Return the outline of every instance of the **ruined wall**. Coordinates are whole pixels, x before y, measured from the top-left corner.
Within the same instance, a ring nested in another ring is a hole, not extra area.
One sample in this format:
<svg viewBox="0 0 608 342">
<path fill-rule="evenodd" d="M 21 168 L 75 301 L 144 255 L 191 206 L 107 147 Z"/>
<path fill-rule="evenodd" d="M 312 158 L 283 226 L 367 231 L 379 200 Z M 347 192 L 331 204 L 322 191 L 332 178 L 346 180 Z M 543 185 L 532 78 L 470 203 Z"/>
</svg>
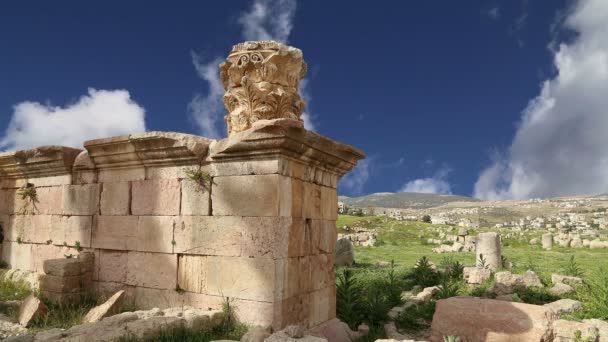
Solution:
<svg viewBox="0 0 608 342">
<path fill-rule="evenodd" d="M 333 253 L 336 239 L 337 181 L 364 156 L 359 150 L 305 130 L 300 121 L 287 119 L 255 121 L 250 128 L 218 141 L 186 134 L 157 132 L 87 141 L 83 150 L 55 146 L 0 154 L 0 221 L 3 227 L 2 259 L 12 268 L 42 273 L 42 261 L 76 254 L 80 251 L 93 251 L 95 256 L 93 280 L 99 294 L 124 289 L 139 308 L 191 305 L 206 308 L 218 308 L 226 296 L 231 299 L 240 319 L 251 324 L 273 325 L 276 329 L 297 322 L 313 326 L 335 317 L 335 288 L 333 266 Z M 18 194 L 30 183 L 38 200 L 34 205 Z M 188 177 L 185 170 L 200 170 L 203 184 L 197 183 Z"/>
</svg>

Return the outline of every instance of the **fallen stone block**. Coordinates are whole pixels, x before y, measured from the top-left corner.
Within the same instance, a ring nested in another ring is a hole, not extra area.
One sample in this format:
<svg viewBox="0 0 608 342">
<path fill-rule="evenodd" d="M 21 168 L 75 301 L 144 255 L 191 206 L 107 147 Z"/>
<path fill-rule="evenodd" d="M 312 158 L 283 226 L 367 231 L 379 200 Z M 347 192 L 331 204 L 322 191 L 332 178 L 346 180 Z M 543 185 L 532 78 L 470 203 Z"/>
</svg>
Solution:
<svg viewBox="0 0 608 342">
<path fill-rule="evenodd" d="M 32 295 L 29 295 L 23 302 L 19 310 L 18 322 L 23 326 L 26 327 L 34 320 L 46 315 L 48 309 L 44 303 L 39 299 Z"/>
<path fill-rule="evenodd" d="M 544 305 L 546 307 L 556 314 L 561 315 L 565 313 L 571 313 L 582 308 L 582 302 L 570 299 L 560 299 L 560 300 Z"/>
<path fill-rule="evenodd" d="M 552 274 L 551 276 L 551 280 L 553 284 L 557 284 L 559 283 L 574 286 L 582 284 L 583 282 L 582 278 L 576 277 L 557 274 Z"/>
<path fill-rule="evenodd" d="M 63 259 L 51 259 L 43 261 L 43 270 L 45 274 L 49 275 L 62 277 L 71 276 L 77 276 L 82 274 L 82 264 L 81 260 L 76 259 L 72 258 L 67 258 Z"/>
<path fill-rule="evenodd" d="M 105 317 L 110 316 L 119 312 L 123 304 L 125 295 L 125 291 L 121 290 L 116 293 L 112 296 L 103 304 L 95 307 L 89 311 L 83 319 L 83 323 L 97 322 L 98 321 Z"/>
<path fill-rule="evenodd" d="M 576 336 L 580 334 L 578 341 L 597 341 L 599 336 L 599 331 L 594 325 L 586 322 L 581 322 L 569 321 L 560 319 L 553 323 L 553 328 L 554 342 L 566 342 L 577 341 Z"/>
<path fill-rule="evenodd" d="M 557 296 L 561 296 L 574 292 L 574 289 L 569 285 L 567 285 L 562 283 L 558 283 L 548 290 L 549 293 L 554 295 Z"/>
</svg>

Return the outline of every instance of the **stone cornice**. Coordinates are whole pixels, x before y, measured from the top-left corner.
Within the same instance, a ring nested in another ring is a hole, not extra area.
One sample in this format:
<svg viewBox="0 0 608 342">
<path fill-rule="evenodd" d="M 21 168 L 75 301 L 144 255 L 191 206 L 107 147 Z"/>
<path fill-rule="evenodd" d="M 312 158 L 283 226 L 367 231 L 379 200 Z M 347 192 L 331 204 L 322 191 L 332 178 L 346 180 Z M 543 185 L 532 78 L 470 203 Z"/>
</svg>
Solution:
<svg viewBox="0 0 608 342">
<path fill-rule="evenodd" d="M 129 168 L 147 166 L 168 166 L 197 164 L 206 157 L 211 140 L 200 136 L 171 132 L 147 132 L 147 133 L 119 136 L 102 139 L 91 140 L 84 143 L 84 147 L 88 152 L 88 157 L 96 169 Z M 82 165 L 88 164 L 83 155 Z"/>
<path fill-rule="evenodd" d="M 228 138 L 216 142 L 211 146 L 210 155 L 211 161 L 233 161 L 259 159 L 268 159 L 276 157 L 284 157 L 294 160 L 299 160 L 308 165 L 314 165 L 332 172 L 340 176 L 354 168 L 358 160 L 365 158 L 365 153 L 349 145 L 339 143 L 303 128 L 303 124 L 299 121 L 287 119 L 277 119 L 275 120 L 261 120 L 254 123 L 251 129 L 233 134 Z"/>
<path fill-rule="evenodd" d="M 63 146 L 44 146 L 33 149 L 15 151 L 0 153 L 0 178 L 28 178 L 45 177 L 71 174 L 73 164 L 76 157 L 82 150 Z"/>
</svg>

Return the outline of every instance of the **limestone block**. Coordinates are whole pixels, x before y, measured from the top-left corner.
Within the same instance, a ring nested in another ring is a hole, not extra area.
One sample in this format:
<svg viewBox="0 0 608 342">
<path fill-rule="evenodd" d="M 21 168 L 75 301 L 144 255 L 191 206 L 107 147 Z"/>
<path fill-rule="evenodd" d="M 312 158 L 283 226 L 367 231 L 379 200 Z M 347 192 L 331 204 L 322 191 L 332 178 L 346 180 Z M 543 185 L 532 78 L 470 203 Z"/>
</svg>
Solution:
<svg viewBox="0 0 608 342">
<path fill-rule="evenodd" d="M 582 308 L 582 302 L 570 299 L 561 299 L 554 302 L 543 305 L 548 308 L 553 312 L 559 315 L 562 315 L 566 313 L 571 313 Z"/>
<path fill-rule="evenodd" d="M 28 178 L 28 182 L 33 184 L 37 187 L 56 186 L 64 185 L 68 185 L 72 184 L 72 174 L 65 174 L 63 175 L 50 176 L 42 177 Z"/>
<path fill-rule="evenodd" d="M 155 179 L 182 179 L 186 178 L 185 171 L 186 169 L 199 167 L 197 165 L 182 165 L 178 166 L 170 166 L 150 167 L 146 167 L 146 180 Z"/>
<path fill-rule="evenodd" d="M 291 324 L 301 324 L 307 321 L 310 314 L 309 308 L 310 299 L 310 295 L 307 293 L 299 295 L 274 303 L 273 309 L 274 311 L 274 317 L 272 325 L 274 329 L 280 329 Z"/>
<path fill-rule="evenodd" d="M 43 261 L 43 269 L 45 274 L 50 275 L 61 277 L 78 276 L 82 274 L 82 261 L 75 258 L 64 258 L 62 259 L 51 259 Z"/>
<path fill-rule="evenodd" d="M 176 289 L 177 284 L 176 280 L 177 268 L 177 255 L 155 253 L 133 252 L 129 252 L 127 262 L 127 275 L 126 284 L 130 285 L 153 288 L 164 289 Z"/>
<path fill-rule="evenodd" d="M 318 290 L 335 284 L 335 278 L 333 260 L 332 256 L 329 254 L 317 254 L 319 255 L 310 256 L 310 266 L 312 270 L 312 282 L 314 290 Z"/>
<path fill-rule="evenodd" d="M 287 217 L 292 205 L 291 196 L 291 185 L 287 186 L 283 176 L 275 175 L 252 175 L 250 176 L 237 176 L 215 177 L 212 189 L 212 212 L 214 216 L 279 216 L 280 214 Z"/>
<path fill-rule="evenodd" d="M 270 160 L 255 160 L 232 162 L 215 162 L 209 165 L 209 173 L 213 176 L 230 176 L 253 175 L 284 174 L 282 171 L 284 162 L 280 159 L 272 159 Z"/>
<path fill-rule="evenodd" d="M 20 244 L 16 242 L 8 242 L 4 241 L 2 245 L 2 260 L 6 262 L 10 268 L 15 269 L 24 270 L 35 271 L 35 267 L 33 251 L 32 245 L 24 243 Z"/>
<path fill-rule="evenodd" d="M 205 216 L 210 215 L 210 194 L 209 190 L 191 180 L 187 179 L 181 182 L 181 215 L 194 215 Z"/>
<path fill-rule="evenodd" d="M 27 327 L 30 322 L 45 315 L 48 311 L 47 307 L 37 298 L 33 295 L 29 295 L 23 302 L 19 310 L 18 321 L 22 326 Z"/>
<path fill-rule="evenodd" d="M 135 240 L 135 250 L 140 251 L 152 252 L 169 253 L 173 253 L 173 248 L 175 219 L 171 216 L 141 216 L 138 221 L 137 232 Z"/>
<path fill-rule="evenodd" d="M 34 270 L 39 273 L 44 273 L 44 261 L 52 259 L 65 259 L 68 255 L 76 256 L 79 252 L 66 246 L 59 246 L 43 244 L 36 244 L 32 246 L 32 250 L 33 254 L 32 258 L 34 266 Z"/>
<path fill-rule="evenodd" d="M 64 293 L 77 293 L 81 291 L 81 275 L 71 276 L 56 276 L 45 274 L 40 279 L 40 289 L 43 291 L 57 292 Z"/>
<path fill-rule="evenodd" d="M 312 183 L 304 182 L 303 185 L 303 193 L 302 206 L 303 214 L 304 218 L 313 219 L 322 219 L 322 201 L 321 194 L 322 196 L 321 186 Z"/>
<path fill-rule="evenodd" d="M 478 267 L 482 263 L 491 270 L 495 271 L 502 268 L 501 247 L 501 239 L 500 234 L 492 232 L 482 233 L 477 235 L 475 244 L 476 256 L 476 262 Z"/>
<path fill-rule="evenodd" d="M 66 242 L 68 246 L 75 246 L 78 241 L 81 247 L 86 248 L 91 247 L 91 240 L 92 224 L 93 220 L 92 216 L 55 216 L 54 219 L 51 232 L 51 239 L 54 244 L 62 244 Z"/>
<path fill-rule="evenodd" d="M 279 218 L 275 217 L 244 217 L 242 221 L 241 231 L 242 235 L 241 248 L 241 255 L 245 257 L 262 257 L 283 258 L 288 256 L 288 250 L 294 242 L 288 240 L 293 237 L 292 232 L 301 230 L 302 220 L 283 217 Z"/>
<path fill-rule="evenodd" d="M 89 311 L 83 319 L 83 323 L 88 323 L 100 321 L 103 318 L 115 314 L 119 313 L 122 307 L 124 300 L 125 295 L 125 291 L 121 290 L 116 293 L 105 302 L 101 305 L 97 306 Z"/>
<path fill-rule="evenodd" d="M 571 286 L 575 286 L 583 284 L 583 282 L 582 278 L 576 277 L 557 274 L 552 274 L 551 276 L 551 280 L 553 284 L 563 283 Z"/>
<path fill-rule="evenodd" d="M 549 341 L 551 334 L 551 324 L 553 316 L 547 308 L 541 306 L 519 303 L 468 297 L 453 297 L 448 299 L 438 301 L 432 323 L 430 341 L 437 341 L 442 340 L 443 336 L 454 335 L 466 341 Z"/>
<path fill-rule="evenodd" d="M 99 269 L 98 278 L 100 281 L 111 282 L 125 283 L 127 278 L 127 262 L 128 252 L 108 250 L 100 250 L 99 257 Z"/>
<path fill-rule="evenodd" d="M 263 218 L 246 218 L 227 216 L 211 217 L 213 216 L 184 216 L 176 226 L 174 234 L 175 244 L 175 253 L 191 254 L 239 256 L 241 252 L 241 232 L 256 221 Z M 274 227 L 265 227 L 270 230 Z"/>
<path fill-rule="evenodd" d="M 274 301 L 274 289 L 278 286 L 276 278 L 277 272 L 274 260 L 266 258 L 256 258 L 209 256 L 203 259 L 186 256 L 181 256 L 180 261 L 188 261 L 180 265 L 178 276 L 180 280 L 180 288 L 187 291 L 204 293 L 219 296 L 260 301 Z M 194 275 L 194 280 L 187 278 Z"/>
<path fill-rule="evenodd" d="M 146 171 L 144 167 L 140 167 L 121 169 L 103 169 L 99 171 L 98 176 L 98 183 L 117 182 L 123 182 L 144 180 L 146 175 Z"/>
<path fill-rule="evenodd" d="M 336 313 L 335 302 L 336 295 L 335 291 L 335 287 L 327 287 L 310 293 L 309 314 L 308 323 L 312 326 L 325 322 L 335 317 Z"/>
<path fill-rule="evenodd" d="M 6 190 L 0 189 L 0 215 L 9 215 L 14 214 L 15 204 L 17 197 L 16 190 Z"/>
<path fill-rule="evenodd" d="M 82 185 L 66 185 L 62 187 L 63 194 L 62 195 L 62 202 L 63 214 L 68 215 L 94 215 L 98 213 L 99 209 L 99 196 L 100 188 L 99 184 L 86 184 Z"/>
<path fill-rule="evenodd" d="M 98 183 L 98 172 L 94 171 L 74 171 L 73 174 L 73 184 L 78 185 L 87 184 Z"/>
<path fill-rule="evenodd" d="M 179 215 L 180 203 L 180 181 L 176 179 L 160 179 L 158 180 L 152 180 L 136 181 L 132 183 L 132 190 L 131 211 L 133 215 Z"/>
<path fill-rule="evenodd" d="M 64 186 L 56 186 L 52 187 L 45 187 L 37 188 L 36 191 L 38 202 L 36 205 L 36 214 L 45 214 L 49 215 L 54 214 L 63 214 L 62 202 L 63 190 L 62 190 Z M 23 211 L 23 202 L 18 206 L 14 207 L 16 211 Z"/>
<path fill-rule="evenodd" d="M 314 234 L 313 236 L 314 223 L 310 220 L 306 220 L 299 218 L 294 218 L 292 222 L 291 226 L 282 229 L 289 235 L 287 248 L 289 257 L 300 256 L 305 256 L 311 254 L 311 250 L 313 245 Z"/>
<path fill-rule="evenodd" d="M 211 296 L 202 294 L 180 291 L 173 289 L 157 289 L 138 287 L 133 288 L 134 303 L 138 308 L 143 309 L 177 307 L 181 307 L 187 305 L 200 308 L 220 309 L 225 300 L 223 296 Z M 239 303 L 236 307 L 237 312 L 244 301 L 231 298 L 232 303 Z"/>
<path fill-rule="evenodd" d="M 96 216 L 96 223 L 93 228 L 92 241 L 92 247 L 97 248 L 119 250 L 134 250 L 136 247 L 138 216 Z"/>
<path fill-rule="evenodd" d="M 542 248 L 547 249 L 551 249 L 553 246 L 553 235 L 550 233 L 545 233 L 547 234 L 543 234 L 541 238 Z"/>
<path fill-rule="evenodd" d="M 328 220 L 337 220 L 337 208 L 338 210 L 337 204 L 338 200 L 337 189 L 323 186 L 320 187 L 321 191 L 321 215 L 323 219 Z"/>
<path fill-rule="evenodd" d="M 109 183 L 103 183 L 101 195 L 101 215 L 129 215 L 130 205 L 130 192 L 131 190 L 129 182 L 111 182 Z"/>
<path fill-rule="evenodd" d="M 312 252 L 313 254 L 324 253 L 332 253 L 336 250 L 337 234 L 337 230 L 335 225 L 335 221 L 331 220 L 311 220 L 311 230 Z"/>
<path fill-rule="evenodd" d="M 565 342 L 576 341 L 577 332 L 580 332 L 580 340 L 585 341 L 597 341 L 599 333 L 597 327 L 593 325 L 586 322 L 581 322 L 571 321 L 560 319 L 554 322 L 553 330 L 554 340 L 552 341 L 561 342 Z"/>
</svg>

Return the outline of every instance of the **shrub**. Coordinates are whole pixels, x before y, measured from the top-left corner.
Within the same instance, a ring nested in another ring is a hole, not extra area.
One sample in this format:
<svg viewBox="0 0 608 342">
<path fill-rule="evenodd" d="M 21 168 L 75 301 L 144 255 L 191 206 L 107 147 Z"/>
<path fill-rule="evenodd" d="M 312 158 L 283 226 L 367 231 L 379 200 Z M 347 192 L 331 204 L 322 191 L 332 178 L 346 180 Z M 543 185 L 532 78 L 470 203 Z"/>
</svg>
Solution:
<svg viewBox="0 0 608 342">
<path fill-rule="evenodd" d="M 428 223 L 432 223 L 432 221 L 430 215 L 424 215 L 422 218 L 422 222 Z"/>
<path fill-rule="evenodd" d="M 461 281 L 455 281 L 451 279 L 445 278 L 442 282 L 438 287 L 438 291 L 435 298 L 442 299 L 446 299 L 452 297 L 458 296 L 462 292 L 461 290 L 464 285 Z"/>
<path fill-rule="evenodd" d="M 387 300 L 390 306 L 395 306 L 401 304 L 402 302 L 401 294 L 402 290 L 399 285 L 398 277 L 395 269 L 394 260 L 391 260 L 391 264 L 387 276 L 386 288 L 387 292 Z"/>
<path fill-rule="evenodd" d="M 357 281 L 353 275 L 353 270 L 343 267 L 337 275 L 336 284 L 337 291 L 336 292 L 337 317 L 354 329 L 361 322 L 363 309 L 362 297 L 362 291 Z"/>
<path fill-rule="evenodd" d="M 564 271 L 565 275 L 577 277 L 581 277 L 585 274 L 584 273 L 578 264 L 576 260 L 574 255 L 571 255 L 567 264 L 564 269 Z"/>
<path fill-rule="evenodd" d="M 411 307 L 404 311 L 397 317 L 396 322 L 397 326 L 402 330 L 406 332 L 416 332 L 429 327 L 432 320 L 433 314 L 434 316 L 436 302 L 433 299 L 432 301 L 419 305 Z"/>
<path fill-rule="evenodd" d="M 453 257 L 449 256 L 445 257 L 441 260 L 440 266 L 443 271 L 444 278 L 451 279 L 455 281 L 458 281 L 462 279 L 464 270 L 464 265 L 458 261 L 453 259 Z"/>
<path fill-rule="evenodd" d="M 371 324 L 369 325 L 376 325 L 386 320 L 388 312 L 391 307 L 387 298 L 386 294 L 384 293 L 382 288 L 375 287 L 369 289 L 365 297 L 363 305 L 364 309 L 363 310 L 363 318 Z"/>
<path fill-rule="evenodd" d="M 541 305 L 549 303 L 560 299 L 559 297 L 551 294 L 544 288 L 534 288 L 530 287 L 532 288 L 516 289 L 513 293 L 520 298 L 522 302 L 530 304 Z"/>
<path fill-rule="evenodd" d="M 608 320 L 608 274 L 606 269 L 601 269 L 596 275 L 585 280 L 585 284 L 577 288 L 576 296 L 583 304 L 583 310 L 574 313 L 573 316 L 580 319 L 589 319 L 593 318 L 605 320 Z"/>
<path fill-rule="evenodd" d="M 437 285 L 439 282 L 439 275 L 432 267 L 431 263 L 427 257 L 423 256 L 422 258 L 417 261 L 414 267 L 409 276 L 410 280 L 416 285 L 423 287 L 427 287 Z"/>
</svg>

